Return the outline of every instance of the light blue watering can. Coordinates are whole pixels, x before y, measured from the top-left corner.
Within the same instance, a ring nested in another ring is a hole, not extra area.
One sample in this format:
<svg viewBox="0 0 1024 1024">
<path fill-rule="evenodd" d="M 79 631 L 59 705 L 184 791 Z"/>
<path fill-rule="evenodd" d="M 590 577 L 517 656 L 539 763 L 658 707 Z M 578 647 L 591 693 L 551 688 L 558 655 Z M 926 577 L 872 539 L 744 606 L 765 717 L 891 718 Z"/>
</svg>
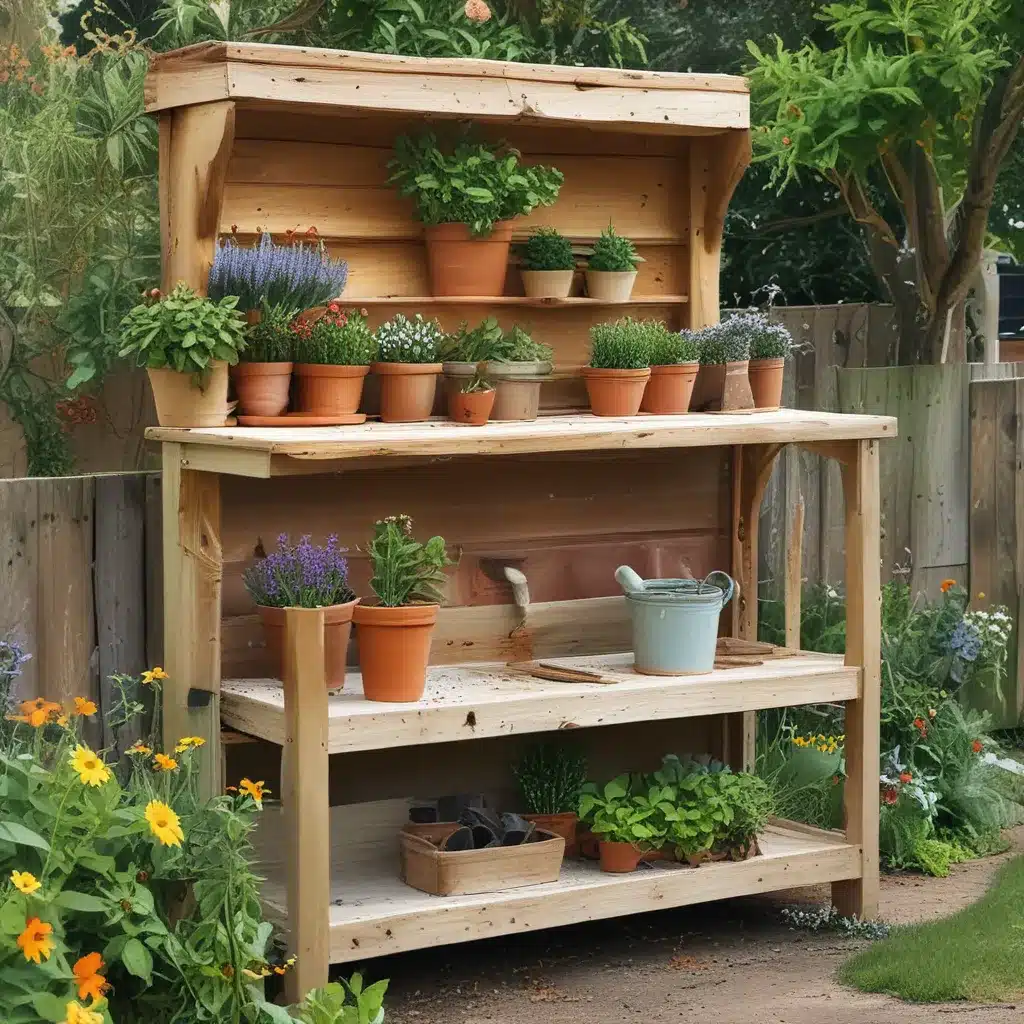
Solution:
<svg viewBox="0 0 1024 1024">
<path fill-rule="evenodd" d="M 619 566 L 614 575 L 623 589 L 632 619 L 635 668 L 638 673 L 656 675 L 702 674 L 713 671 L 721 609 L 734 597 L 735 584 L 730 575 L 720 571 L 712 572 L 704 580 L 682 579 L 643 580 L 630 566 Z M 723 587 L 710 582 L 714 578 L 721 580 Z"/>
</svg>

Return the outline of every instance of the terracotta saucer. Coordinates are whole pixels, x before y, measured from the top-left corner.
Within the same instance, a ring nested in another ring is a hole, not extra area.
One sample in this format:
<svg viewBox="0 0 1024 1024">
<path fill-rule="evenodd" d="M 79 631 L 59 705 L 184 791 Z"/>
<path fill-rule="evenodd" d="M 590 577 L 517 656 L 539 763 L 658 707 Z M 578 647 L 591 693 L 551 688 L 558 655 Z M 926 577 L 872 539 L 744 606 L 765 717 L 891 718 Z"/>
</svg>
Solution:
<svg viewBox="0 0 1024 1024">
<path fill-rule="evenodd" d="M 365 422 L 367 416 L 362 413 L 332 416 L 314 415 L 296 412 L 277 416 L 248 416 L 242 415 L 237 417 L 238 424 L 242 426 L 261 427 L 287 427 L 349 425 L 361 424 Z"/>
</svg>

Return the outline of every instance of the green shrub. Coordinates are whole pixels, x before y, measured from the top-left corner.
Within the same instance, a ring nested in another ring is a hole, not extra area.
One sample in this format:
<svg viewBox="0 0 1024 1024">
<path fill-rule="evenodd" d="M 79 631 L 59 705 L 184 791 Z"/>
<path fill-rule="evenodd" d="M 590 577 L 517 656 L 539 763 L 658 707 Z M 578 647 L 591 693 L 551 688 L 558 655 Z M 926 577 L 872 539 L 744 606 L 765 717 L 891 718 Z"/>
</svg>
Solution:
<svg viewBox="0 0 1024 1024">
<path fill-rule="evenodd" d="M 698 360 L 699 352 L 696 333 L 688 330 L 677 332 L 670 331 L 661 323 L 662 329 L 651 336 L 651 366 L 658 366 L 691 363 Z"/>
<path fill-rule="evenodd" d="M 575 269 L 576 262 L 570 241 L 553 228 L 541 227 L 529 237 L 523 248 L 521 268 L 528 271 L 562 271 Z"/>
<path fill-rule="evenodd" d="M 609 225 L 594 243 L 593 249 L 588 261 L 588 269 L 605 272 L 627 272 L 635 270 L 641 260 L 631 240 L 617 234 L 613 226 Z"/>
<path fill-rule="evenodd" d="M 590 367 L 610 369 L 638 369 L 649 367 L 651 362 L 651 331 L 649 327 L 629 317 L 624 317 L 617 321 L 597 324 L 590 328 L 591 346 Z"/>
</svg>

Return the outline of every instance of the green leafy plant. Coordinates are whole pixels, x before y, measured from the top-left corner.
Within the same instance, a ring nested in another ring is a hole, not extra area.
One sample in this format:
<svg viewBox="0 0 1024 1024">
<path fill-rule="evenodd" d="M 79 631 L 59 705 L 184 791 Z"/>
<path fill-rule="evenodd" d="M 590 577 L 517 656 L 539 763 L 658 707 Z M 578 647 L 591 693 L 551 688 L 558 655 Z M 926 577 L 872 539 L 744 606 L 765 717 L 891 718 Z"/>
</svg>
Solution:
<svg viewBox="0 0 1024 1024">
<path fill-rule="evenodd" d="M 261 319 L 256 324 L 248 324 L 245 328 L 245 348 L 238 357 L 241 362 L 289 362 L 293 360 L 295 337 L 292 327 L 292 317 L 289 310 L 278 307 L 268 307 L 263 309 Z"/>
<path fill-rule="evenodd" d="M 690 363 L 698 361 L 699 349 L 696 332 L 685 329 L 679 332 L 671 332 L 661 323 L 662 330 L 656 332 L 652 331 L 651 340 L 651 366 L 657 366 Z"/>
<path fill-rule="evenodd" d="M 375 336 L 378 349 L 377 359 L 382 362 L 405 363 L 435 363 L 439 361 L 445 335 L 436 319 L 426 320 L 418 312 L 412 320 L 400 313 L 378 327 Z"/>
<path fill-rule="evenodd" d="M 626 316 L 616 321 L 597 324 L 590 328 L 591 348 L 590 366 L 597 368 L 614 369 L 638 369 L 651 366 L 651 329 L 643 323 Z"/>
<path fill-rule="evenodd" d="M 549 346 L 534 340 L 530 334 L 516 323 L 504 336 L 499 351 L 494 358 L 500 362 L 550 362 L 553 357 L 553 349 Z"/>
<path fill-rule="evenodd" d="M 392 172 L 389 181 L 397 186 L 401 194 L 415 198 L 420 219 L 427 225 L 458 222 L 466 223 L 474 236 L 489 236 L 496 222 L 526 215 L 539 206 L 549 206 L 556 201 L 564 176 L 555 168 L 520 165 L 519 152 L 502 145 L 493 147 L 483 143 L 460 141 L 448 152 L 442 149 L 434 135 L 427 133 L 416 139 L 406 136 L 400 137 L 395 144 L 395 158 L 388 164 Z"/>
<path fill-rule="evenodd" d="M 559 814 L 577 811 L 586 779 L 587 766 L 585 757 L 561 745 L 539 744 L 529 750 L 513 768 L 513 773 L 520 788 L 527 810 L 533 814 Z"/>
<path fill-rule="evenodd" d="M 405 515 L 395 515 L 376 522 L 374 536 L 365 550 L 371 561 L 373 572 L 370 585 L 382 607 L 398 607 L 418 603 L 437 604 L 443 601 L 444 570 L 455 563 L 447 557 L 444 538 L 437 536 L 431 537 L 425 544 L 415 541 L 412 536 L 412 519 Z"/>
<path fill-rule="evenodd" d="M 628 774 L 623 774 L 600 787 L 593 783 L 585 783 L 579 803 L 579 816 L 600 839 L 610 842 L 621 842 L 652 849 L 660 848 L 665 841 L 668 829 L 665 815 L 674 811 L 676 794 L 674 788 L 655 784 L 634 792 L 634 782 Z"/>
<path fill-rule="evenodd" d="M 362 975 L 356 972 L 350 979 L 329 984 L 321 988 L 310 991 L 295 1010 L 297 1019 L 303 1024 L 382 1024 L 384 1017 L 383 1001 L 389 984 L 386 979 L 364 987 Z"/>
<path fill-rule="evenodd" d="M 522 269 L 529 271 L 562 271 L 575 269 L 576 262 L 570 241 L 553 228 L 541 226 L 530 236 L 523 247 L 521 265 Z"/>
<path fill-rule="evenodd" d="M 461 393 L 466 394 L 480 393 L 494 390 L 494 386 L 486 376 L 478 370 L 460 389 Z"/>
<path fill-rule="evenodd" d="M 295 357 L 298 362 L 315 364 L 359 366 L 368 365 L 377 358 L 378 344 L 374 334 L 369 329 L 366 316 L 354 309 L 344 310 L 336 303 L 330 303 L 322 315 L 314 320 L 300 318 L 293 323 L 292 328 L 295 338 Z"/>
<path fill-rule="evenodd" d="M 134 307 L 122 320 L 122 356 L 131 357 L 136 365 L 151 369 L 169 368 L 178 372 L 191 374 L 199 383 L 208 378 L 212 361 L 219 360 L 235 365 L 245 345 L 244 320 L 236 308 L 236 298 L 228 297 L 215 301 L 198 295 L 186 285 L 180 283 L 168 295 Z"/>
<path fill-rule="evenodd" d="M 443 342 L 442 353 L 444 361 L 470 362 L 475 363 L 496 358 L 503 345 L 504 334 L 495 317 L 488 317 L 472 328 L 464 321 L 458 330 L 447 337 Z"/>
<path fill-rule="evenodd" d="M 594 244 L 588 263 L 589 270 L 608 272 L 632 272 L 642 260 L 638 255 L 632 240 L 616 234 L 614 226 L 610 225 L 601 234 Z"/>
</svg>

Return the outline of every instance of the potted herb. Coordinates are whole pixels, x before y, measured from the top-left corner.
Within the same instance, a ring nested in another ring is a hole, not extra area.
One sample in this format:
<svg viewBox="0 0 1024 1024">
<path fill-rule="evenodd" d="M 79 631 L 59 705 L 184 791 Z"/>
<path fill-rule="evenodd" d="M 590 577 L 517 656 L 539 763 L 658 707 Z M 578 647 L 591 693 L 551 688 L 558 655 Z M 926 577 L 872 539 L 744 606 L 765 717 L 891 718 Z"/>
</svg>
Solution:
<svg viewBox="0 0 1024 1024">
<path fill-rule="evenodd" d="M 540 828 L 565 837 L 567 855 L 574 855 L 576 851 L 576 833 L 580 800 L 586 780 L 586 759 L 579 754 L 566 748 L 552 744 L 539 744 L 528 751 L 512 769 L 528 812 L 524 817 Z"/>
<path fill-rule="evenodd" d="M 288 409 L 292 368 L 294 334 L 291 329 L 291 312 L 283 307 L 264 307 L 259 318 L 247 325 L 245 330 L 246 346 L 239 358 L 239 362 L 230 368 L 230 378 L 238 400 L 238 411 L 244 415 L 268 417 L 278 417 Z"/>
<path fill-rule="evenodd" d="M 728 411 L 753 408 L 753 402 L 748 375 L 750 344 L 743 325 L 734 323 L 734 317 L 698 330 L 700 369 L 691 405 L 698 410 Z"/>
<path fill-rule="evenodd" d="M 146 368 L 153 391 L 158 420 L 161 426 L 184 427 L 222 426 L 228 414 L 228 366 L 236 364 L 245 345 L 244 320 L 236 308 L 237 300 L 233 295 L 216 301 L 199 295 L 185 284 L 178 284 L 166 297 L 153 288 L 148 300 L 129 311 L 121 322 L 121 357 L 131 357 L 137 366 Z"/>
<path fill-rule="evenodd" d="M 280 535 L 277 550 L 256 561 L 244 571 L 243 580 L 246 590 L 255 602 L 262 621 L 268 654 L 277 677 L 282 679 L 285 613 L 287 607 L 321 608 L 325 610 L 324 646 L 325 670 L 328 688 L 344 686 L 348 646 L 354 609 L 359 603 L 349 586 L 347 561 L 334 536 L 329 537 L 326 545 L 313 545 L 309 536 L 302 536 L 297 545 L 291 545 L 287 535 Z"/>
<path fill-rule="evenodd" d="M 655 414 L 683 414 L 689 411 L 690 402 L 699 367 L 697 339 L 691 331 L 672 332 L 661 322 L 653 322 L 650 332 L 651 356 L 651 377 L 646 389 L 641 410 Z"/>
<path fill-rule="evenodd" d="M 441 149 L 434 134 L 427 133 L 415 139 L 404 135 L 397 140 L 389 181 L 397 186 L 402 195 L 415 197 L 418 213 L 424 225 L 432 295 L 496 296 L 503 294 L 512 230 L 511 218 L 528 215 L 535 207 L 552 205 L 557 198 L 564 176 L 555 168 L 521 165 L 519 152 L 503 145 L 493 146 L 479 142 L 461 141 L 448 151 Z"/>
<path fill-rule="evenodd" d="M 520 265 L 520 271 L 526 296 L 533 298 L 547 298 L 562 299 L 569 296 L 575 271 L 576 261 L 570 241 L 553 228 L 541 227 L 529 237 L 523 248 Z"/>
<path fill-rule="evenodd" d="M 371 364 L 371 370 L 380 377 L 381 399 L 381 419 L 386 422 L 412 422 L 430 418 L 435 398 L 436 379 L 442 368 L 440 351 L 445 334 L 436 320 L 425 320 L 419 313 L 411 320 L 399 313 L 378 328 L 375 335 L 378 348 L 377 361 Z"/>
<path fill-rule="evenodd" d="M 637 277 L 637 265 L 644 260 L 638 255 L 632 241 L 616 233 L 613 226 L 609 225 L 596 241 L 589 259 L 585 275 L 588 297 L 609 302 L 624 302 L 629 300 Z"/>
<path fill-rule="evenodd" d="M 783 324 L 772 322 L 765 312 L 736 314 L 745 321 L 749 335 L 750 347 L 749 380 L 755 408 L 775 409 L 781 407 L 785 364 L 792 351 L 792 335 Z"/>
<path fill-rule="evenodd" d="M 463 384 L 459 390 L 449 397 L 449 418 L 458 423 L 474 426 L 481 426 L 487 423 L 495 402 L 495 389 L 493 384 L 478 371 L 472 378 Z"/>
<path fill-rule="evenodd" d="M 591 365 L 582 368 L 593 414 L 601 416 L 632 416 L 638 414 L 646 385 L 650 377 L 650 332 L 641 324 L 627 316 L 617 321 L 597 324 L 590 329 L 591 345 Z"/>
<path fill-rule="evenodd" d="M 446 568 L 454 563 L 448 559 L 443 538 L 435 535 L 423 545 L 412 538 L 412 519 L 404 514 L 377 521 L 373 538 L 365 550 L 374 572 L 369 584 L 377 598 L 377 604 L 358 604 L 354 613 L 365 697 L 369 700 L 392 702 L 418 701 L 423 695 L 432 633 L 439 609 Z"/>
<path fill-rule="evenodd" d="M 527 421 L 536 419 L 539 411 L 541 384 L 550 377 L 552 366 L 551 361 L 553 353 L 550 347 L 534 340 L 528 332 L 517 324 L 502 336 L 498 351 L 487 364 L 486 373 L 496 386 L 496 397 L 491 419 L 506 421 Z"/>
<path fill-rule="evenodd" d="M 646 852 L 659 849 L 664 844 L 668 828 L 663 805 L 674 806 L 676 794 L 672 787 L 657 785 L 641 786 L 642 791 L 634 792 L 633 782 L 627 773 L 612 780 L 603 787 L 588 783 L 584 786 L 579 805 L 579 817 L 587 823 L 599 842 L 601 871 L 615 873 L 634 872 Z"/>
<path fill-rule="evenodd" d="M 476 375 L 480 366 L 495 356 L 503 342 L 504 333 L 495 317 L 488 317 L 471 330 L 464 320 L 458 330 L 447 336 L 442 342 L 441 353 L 447 403 L 449 410 L 463 386 Z"/>
<path fill-rule="evenodd" d="M 332 301 L 320 317 L 314 320 L 299 318 L 294 322 L 298 410 L 316 416 L 344 417 L 356 413 L 359 407 L 366 375 L 377 351 L 377 343 L 368 326 L 365 311 L 345 310 Z"/>
</svg>

